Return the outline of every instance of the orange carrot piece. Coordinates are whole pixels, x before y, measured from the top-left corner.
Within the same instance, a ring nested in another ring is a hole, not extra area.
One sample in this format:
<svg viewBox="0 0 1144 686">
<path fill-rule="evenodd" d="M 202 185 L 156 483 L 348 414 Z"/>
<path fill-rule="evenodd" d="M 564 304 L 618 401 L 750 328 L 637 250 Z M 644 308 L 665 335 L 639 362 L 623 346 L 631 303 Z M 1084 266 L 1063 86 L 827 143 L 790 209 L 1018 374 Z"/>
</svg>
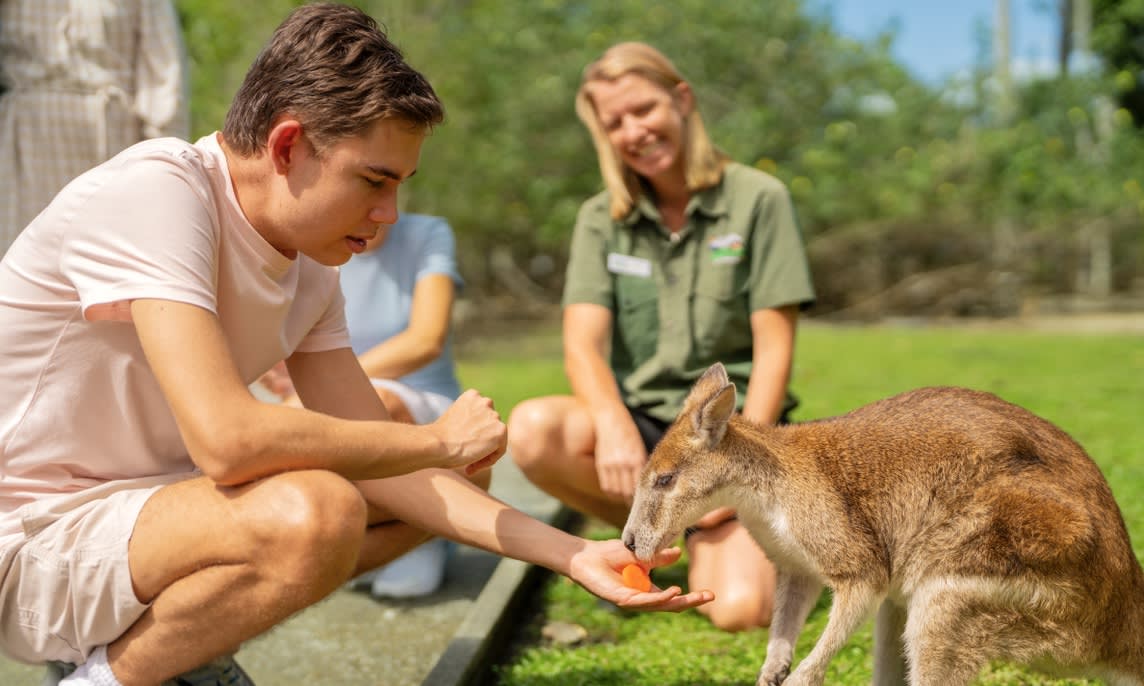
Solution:
<svg viewBox="0 0 1144 686">
<path fill-rule="evenodd" d="M 625 586 L 644 592 L 650 591 L 651 587 L 651 580 L 647 573 L 638 564 L 628 564 L 622 570 L 622 575 Z"/>
</svg>

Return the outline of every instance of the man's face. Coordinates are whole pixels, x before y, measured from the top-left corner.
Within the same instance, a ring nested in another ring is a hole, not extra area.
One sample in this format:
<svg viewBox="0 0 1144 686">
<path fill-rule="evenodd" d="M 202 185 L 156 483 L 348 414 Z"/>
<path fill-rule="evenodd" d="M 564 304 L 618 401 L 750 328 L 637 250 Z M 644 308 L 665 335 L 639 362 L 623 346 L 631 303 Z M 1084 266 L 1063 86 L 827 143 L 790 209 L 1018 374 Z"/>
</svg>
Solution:
<svg viewBox="0 0 1144 686">
<path fill-rule="evenodd" d="M 397 193 L 399 185 L 416 171 L 426 131 L 402 120 L 382 119 L 363 134 L 338 141 L 318 156 L 307 141 L 307 153 L 299 156 L 286 175 L 287 194 L 277 209 L 283 229 L 278 249 L 289 256 L 300 252 L 323 264 L 332 266 L 343 264 L 353 255 L 364 251 L 381 226 L 397 221 Z"/>
</svg>

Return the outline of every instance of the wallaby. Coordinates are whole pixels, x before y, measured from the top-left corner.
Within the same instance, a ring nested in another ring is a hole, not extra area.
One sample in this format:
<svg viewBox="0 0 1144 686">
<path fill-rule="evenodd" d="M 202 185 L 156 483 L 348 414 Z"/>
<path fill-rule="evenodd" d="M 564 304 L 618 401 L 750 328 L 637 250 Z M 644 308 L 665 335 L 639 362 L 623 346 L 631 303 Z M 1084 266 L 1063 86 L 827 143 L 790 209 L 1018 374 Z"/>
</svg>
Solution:
<svg viewBox="0 0 1144 686">
<path fill-rule="evenodd" d="M 1044 419 L 988 393 L 952 387 L 924 388 L 882 400 L 835 418 L 777 427 L 754 424 L 735 414 L 735 388 L 718 362 L 695 383 L 680 413 L 653 452 L 640 477 L 622 539 L 640 560 L 648 561 L 704 513 L 729 505 L 778 569 L 778 584 L 766 658 L 756 683 L 760 686 L 801 686 L 822 684 L 828 662 L 858 626 L 876 610 L 874 683 L 954 686 L 970 683 L 989 660 L 1008 660 L 1058 674 L 1102 678 L 1114 686 L 1144 685 L 1144 577 L 1116 502 L 1097 466 L 1071 437 Z M 813 650 L 790 673 L 794 644 L 824 584 L 834 593 L 827 625 Z"/>
</svg>

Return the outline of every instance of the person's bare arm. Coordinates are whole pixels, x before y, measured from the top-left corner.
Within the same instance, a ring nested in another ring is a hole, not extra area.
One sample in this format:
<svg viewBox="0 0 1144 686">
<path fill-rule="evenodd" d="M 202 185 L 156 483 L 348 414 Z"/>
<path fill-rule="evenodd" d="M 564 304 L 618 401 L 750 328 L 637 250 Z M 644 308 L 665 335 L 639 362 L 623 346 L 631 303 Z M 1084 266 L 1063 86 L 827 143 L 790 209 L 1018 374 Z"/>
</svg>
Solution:
<svg viewBox="0 0 1144 686">
<path fill-rule="evenodd" d="M 369 502 L 385 502 L 386 509 L 416 528 L 484 549 L 497 554 L 543 566 L 572 579 L 594 594 L 629 609 L 667 611 L 679 611 L 708 602 L 714 597 L 710 591 L 696 590 L 684 595 L 677 585 L 665 590 L 654 589 L 649 593 L 641 593 L 624 585 L 619 572 L 624 565 L 636 562 L 633 554 L 618 540 L 588 541 L 545 524 L 496 500 L 455 473 L 443 470 L 427 470 L 400 477 L 360 483 L 359 487 Z M 678 558 L 680 550 L 672 549 L 659 554 L 656 565 L 670 564 Z"/>
<path fill-rule="evenodd" d="M 450 330 L 452 310 L 455 294 L 455 288 L 452 278 L 445 274 L 431 274 L 420 278 L 414 286 L 410 308 L 409 323 L 406 329 L 378 344 L 360 356 L 361 364 L 370 378 L 395 379 L 421 368 L 439 357 L 442 352 Z"/>
<path fill-rule="evenodd" d="M 597 476 L 603 492 L 631 502 L 640 471 L 647 457 L 646 449 L 623 401 L 613 373 L 607 360 L 613 323 L 613 314 L 607 307 L 585 303 L 568 305 L 565 309 L 563 323 L 565 370 L 574 394 L 592 414 L 596 437 L 595 455 Z"/>
<path fill-rule="evenodd" d="M 391 418 L 350 348 L 311 353 L 297 352 L 286 360 L 287 371 L 297 398 L 306 409 L 345 419 L 373 420 Z"/>
<path fill-rule="evenodd" d="M 622 400 L 607 358 L 610 346 L 613 318 L 611 310 L 600 305 L 583 303 L 568 305 L 564 310 L 563 325 L 564 368 L 574 394 L 589 407 L 602 409 L 607 408 L 623 410 Z"/>
<path fill-rule="evenodd" d="M 753 356 L 752 367 L 742 413 L 746 419 L 765 424 L 774 424 L 780 418 L 790 380 L 799 307 L 792 305 L 786 307 L 762 309 L 753 312 L 750 319 L 753 339 Z"/>
<path fill-rule="evenodd" d="M 482 461 L 486 467 L 504 453 L 505 429 L 490 401 L 473 391 L 466 392 L 436 423 L 420 426 L 385 422 L 385 411 L 350 349 L 307 354 L 290 365 L 302 378 L 295 380 L 318 412 L 258 401 L 240 377 L 215 314 L 195 306 L 166 300 L 136 300 L 130 308 L 142 346 L 173 413 L 192 460 L 211 478 L 224 486 L 244 483 L 278 472 L 299 469 L 327 469 L 354 480 L 392 476 L 427 467 L 457 468 Z"/>
</svg>

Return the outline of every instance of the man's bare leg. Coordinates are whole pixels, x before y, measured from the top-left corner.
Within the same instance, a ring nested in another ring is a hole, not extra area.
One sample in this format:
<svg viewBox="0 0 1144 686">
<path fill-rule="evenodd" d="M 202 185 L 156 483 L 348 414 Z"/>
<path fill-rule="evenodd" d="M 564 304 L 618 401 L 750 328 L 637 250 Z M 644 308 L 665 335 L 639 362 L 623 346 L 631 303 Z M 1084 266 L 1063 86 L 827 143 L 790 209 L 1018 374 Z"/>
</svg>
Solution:
<svg viewBox="0 0 1144 686">
<path fill-rule="evenodd" d="M 123 686 L 155 684 L 234 651 L 244 642 L 331 593 L 350 577 L 358 560 L 366 525 L 366 505 L 353 484 L 329 471 L 303 471 L 280 474 L 237 488 L 222 488 L 203 477 L 165 487 L 151 497 L 139 516 L 129 547 L 129 560 L 137 598 L 152 605 L 145 614 L 108 648 L 109 663 Z"/>
</svg>

